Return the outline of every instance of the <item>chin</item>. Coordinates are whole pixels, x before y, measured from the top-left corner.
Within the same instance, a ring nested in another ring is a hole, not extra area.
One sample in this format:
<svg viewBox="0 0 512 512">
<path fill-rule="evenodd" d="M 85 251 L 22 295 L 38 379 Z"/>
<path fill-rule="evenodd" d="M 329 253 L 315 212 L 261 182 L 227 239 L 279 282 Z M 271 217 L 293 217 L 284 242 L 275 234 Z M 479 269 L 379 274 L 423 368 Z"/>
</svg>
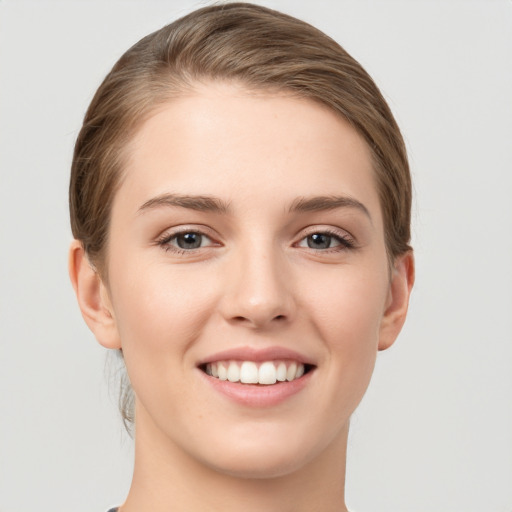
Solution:
<svg viewBox="0 0 512 512">
<path fill-rule="evenodd" d="M 213 453 L 208 450 L 203 452 L 203 463 L 219 473 L 245 479 L 262 479 L 283 477 L 299 471 L 318 459 L 324 453 L 331 450 L 337 444 L 334 440 L 328 441 L 331 436 L 327 435 L 317 437 L 311 432 L 303 432 L 295 426 L 290 433 L 289 428 L 282 432 L 273 432 L 269 429 L 263 432 L 246 432 L 244 436 L 231 434 L 223 443 L 220 439 L 215 444 L 216 448 Z M 234 444 L 233 440 L 238 440 Z"/>
<path fill-rule="evenodd" d="M 273 453 L 275 454 L 262 453 L 261 449 L 253 453 L 249 452 L 236 453 L 226 457 L 222 460 L 210 465 L 210 468 L 219 473 L 242 479 L 266 479 L 283 477 L 298 471 L 303 467 L 308 465 L 303 453 Z"/>
</svg>

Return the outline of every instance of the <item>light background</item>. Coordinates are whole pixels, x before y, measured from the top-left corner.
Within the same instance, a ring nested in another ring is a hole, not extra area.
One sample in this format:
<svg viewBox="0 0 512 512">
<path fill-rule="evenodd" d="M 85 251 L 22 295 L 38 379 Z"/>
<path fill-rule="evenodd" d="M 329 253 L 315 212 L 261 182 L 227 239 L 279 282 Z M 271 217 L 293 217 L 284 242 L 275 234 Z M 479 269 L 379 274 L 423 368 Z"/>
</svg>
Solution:
<svg viewBox="0 0 512 512">
<path fill-rule="evenodd" d="M 307 20 L 331 35 L 365 66 L 384 92 L 406 137 L 415 182 L 414 239 L 417 261 L 417 282 L 406 327 L 392 350 L 380 354 L 371 387 L 353 419 L 348 461 L 347 502 L 356 512 L 512 512 L 512 2 L 505 0 L 383 1 L 271 0 L 259 2 Z M 123 434 L 115 403 L 116 389 L 109 393 L 105 375 L 105 353 L 83 324 L 67 276 L 67 248 L 71 239 L 67 213 L 67 186 L 72 149 L 85 109 L 100 81 L 120 55 L 136 40 L 205 2 L 169 0 L 52 1 L 0 0 L 0 511 L 102 512 L 123 500 L 130 482 L 132 442 Z"/>
</svg>

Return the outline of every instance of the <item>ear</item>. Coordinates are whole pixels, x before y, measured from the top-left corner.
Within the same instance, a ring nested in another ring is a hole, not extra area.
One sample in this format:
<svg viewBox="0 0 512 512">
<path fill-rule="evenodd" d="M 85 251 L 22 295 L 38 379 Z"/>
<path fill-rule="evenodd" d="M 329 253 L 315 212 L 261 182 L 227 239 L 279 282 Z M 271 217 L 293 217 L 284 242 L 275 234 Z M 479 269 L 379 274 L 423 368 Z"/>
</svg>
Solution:
<svg viewBox="0 0 512 512">
<path fill-rule="evenodd" d="M 392 269 L 388 297 L 384 314 L 380 328 L 380 333 L 378 349 L 383 350 L 387 349 L 393 344 L 402 328 L 406 318 L 408 307 L 410 294 L 414 283 L 415 275 L 414 257 L 411 250 L 406 253 L 396 258 Z"/>
<path fill-rule="evenodd" d="M 69 255 L 69 273 L 82 315 L 86 323 L 95 336 L 98 342 L 106 348 L 115 349 L 122 348 L 113 311 L 107 288 L 101 279 L 98 273 L 91 265 L 80 241 L 74 240 L 70 246 Z"/>
</svg>

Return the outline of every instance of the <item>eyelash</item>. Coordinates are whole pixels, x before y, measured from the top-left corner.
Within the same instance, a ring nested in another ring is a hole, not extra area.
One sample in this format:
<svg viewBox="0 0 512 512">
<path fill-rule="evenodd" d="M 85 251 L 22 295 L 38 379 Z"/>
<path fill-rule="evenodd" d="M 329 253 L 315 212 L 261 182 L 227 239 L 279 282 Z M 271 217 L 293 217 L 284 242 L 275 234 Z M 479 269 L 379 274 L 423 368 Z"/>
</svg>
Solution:
<svg viewBox="0 0 512 512">
<path fill-rule="evenodd" d="M 342 251 L 356 249 L 356 242 L 352 236 L 347 233 L 341 234 L 338 230 L 326 228 L 320 229 L 314 229 L 304 235 L 299 242 L 299 243 L 314 235 L 324 235 L 335 239 L 340 245 L 331 248 L 321 249 L 309 248 L 316 252 L 323 253 L 341 252 Z"/>
<path fill-rule="evenodd" d="M 162 236 L 156 240 L 156 244 L 161 247 L 167 252 L 172 252 L 179 255 L 188 255 L 203 247 L 196 248 L 190 249 L 183 249 L 171 244 L 172 241 L 182 235 L 192 234 L 207 238 L 212 242 L 212 238 L 205 233 L 200 230 L 196 229 L 184 229 L 171 233 L 166 233 Z M 211 248 L 211 245 L 206 246 Z"/>
<path fill-rule="evenodd" d="M 170 251 L 178 255 L 189 255 L 202 248 L 208 248 L 215 245 L 211 237 L 202 231 L 197 229 L 184 229 L 179 231 L 165 234 L 156 240 L 156 244 L 167 252 Z M 334 253 L 349 250 L 356 249 L 356 242 L 350 235 L 346 234 L 342 235 L 337 230 L 325 228 L 321 229 L 312 230 L 304 235 L 294 246 L 296 246 L 308 238 L 314 235 L 324 235 L 334 239 L 340 244 L 333 247 L 323 249 L 307 248 L 319 253 Z M 189 249 L 183 249 L 171 244 L 171 242 L 181 235 L 187 234 L 192 234 L 207 238 L 212 243 L 205 247 L 201 247 Z"/>
</svg>

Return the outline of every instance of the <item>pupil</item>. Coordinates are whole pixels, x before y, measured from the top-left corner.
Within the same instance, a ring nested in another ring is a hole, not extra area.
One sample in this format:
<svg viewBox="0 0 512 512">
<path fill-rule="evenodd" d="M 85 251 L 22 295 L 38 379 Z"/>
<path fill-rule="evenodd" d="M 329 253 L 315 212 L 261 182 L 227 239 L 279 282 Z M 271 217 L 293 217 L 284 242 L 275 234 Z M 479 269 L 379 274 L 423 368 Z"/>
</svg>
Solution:
<svg viewBox="0 0 512 512">
<path fill-rule="evenodd" d="M 327 235 L 317 233 L 317 234 L 310 235 L 308 238 L 308 246 L 311 248 L 316 248 L 314 249 L 323 248 L 328 248 L 330 245 L 331 241 L 331 237 Z"/>
<path fill-rule="evenodd" d="M 187 249 L 193 249 L 201 247 L 201 235 L 196 233 L 185 233 L 177 237 L 177 243 L 180 248 Z"/>
</svg>

